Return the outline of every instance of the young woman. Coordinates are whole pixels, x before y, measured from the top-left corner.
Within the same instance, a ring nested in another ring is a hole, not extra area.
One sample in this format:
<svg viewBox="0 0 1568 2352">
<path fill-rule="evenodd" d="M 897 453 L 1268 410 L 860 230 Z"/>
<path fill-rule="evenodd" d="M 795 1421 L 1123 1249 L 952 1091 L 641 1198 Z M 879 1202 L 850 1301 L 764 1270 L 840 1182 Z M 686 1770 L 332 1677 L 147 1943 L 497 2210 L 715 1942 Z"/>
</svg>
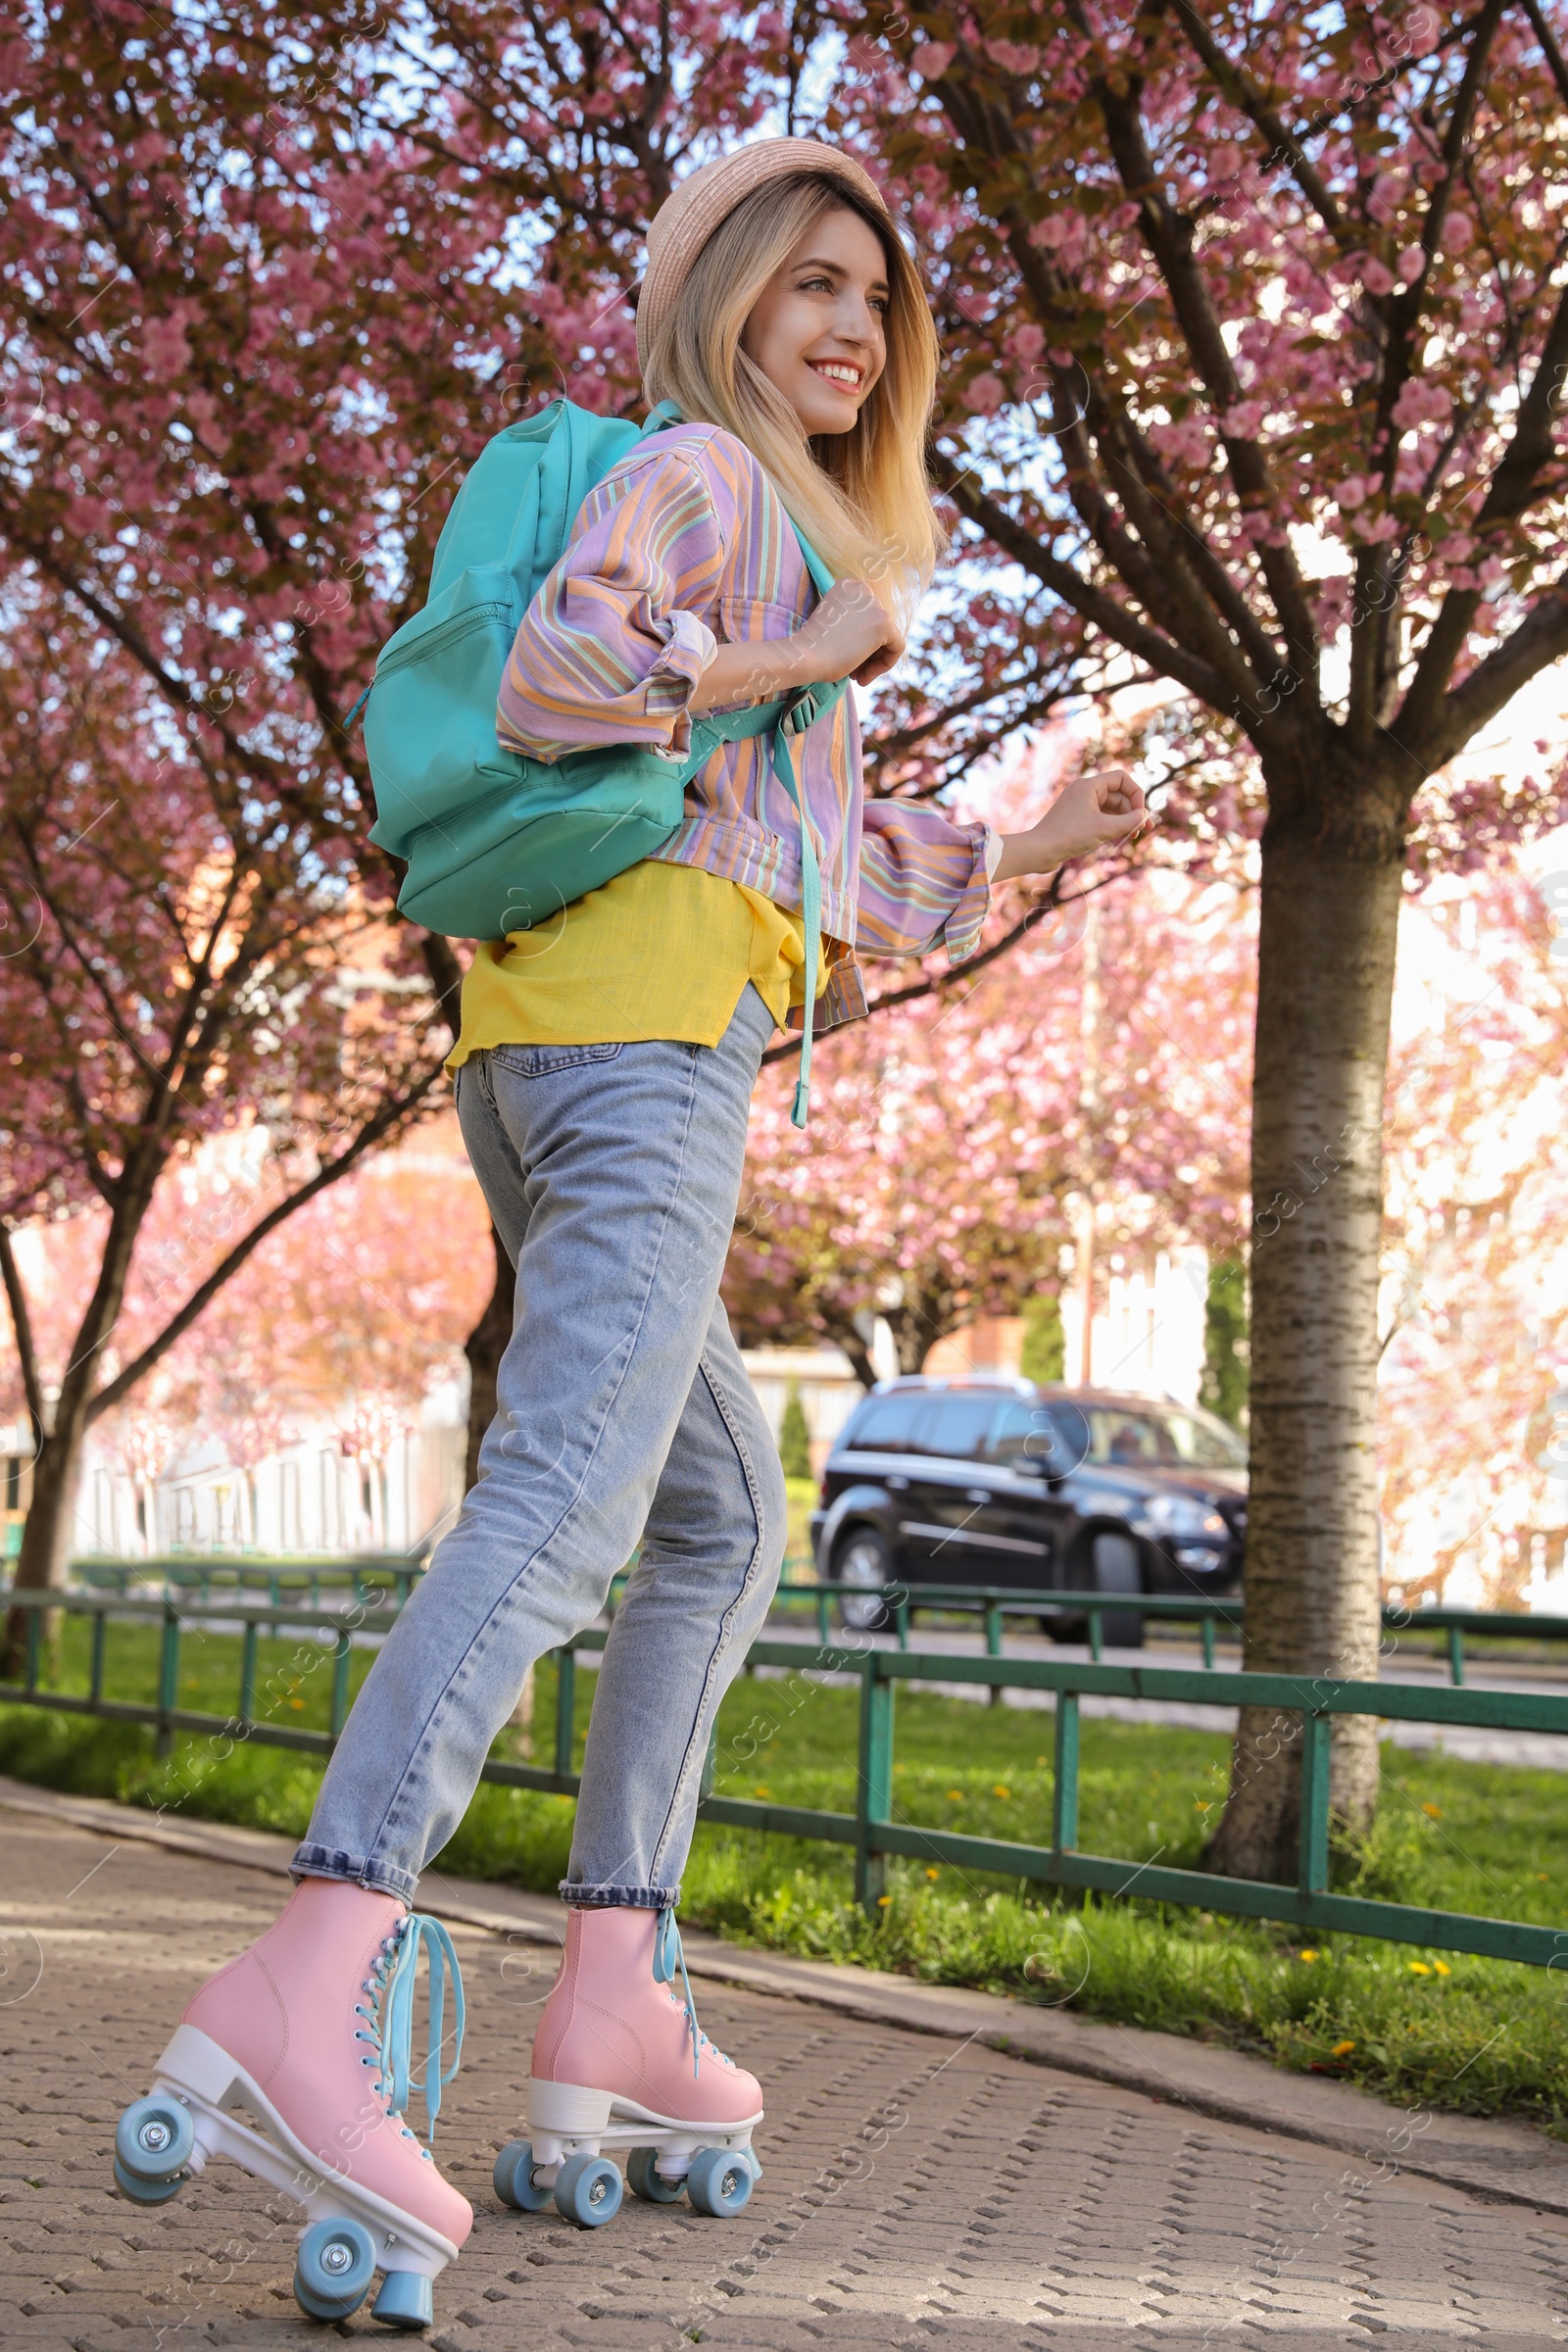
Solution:
<svg viewBox="0 0 1568 2352">
<path fill-rule="evenodd" d="M 518 1278 L 516 1317 L 476 1485 L 374 1664 L 327 1771 L 282 1919 L 258 1945 L 196 1996 L 185 2024 L 269 2101 L 292 2140 L 456 2250 L 472 2216 L 403 2123 L 387 2060 L 381 1984 L 411 1941 L 405 1914 L 424 1866 L 454 1833 L 532 1662 L 595 1619 L 614 1573 L 639 1551 L 599 1672 L 568 1875 L 565 1961 L 533 2041 L 530 2118 L 536 2137 L 622 2118 L 740 2145 L 762 2114 L 761 2086 L 710 2045 L 667 1981 L 679 1955 L 670 1931 L 710 1737 L 722 1694 L 763 1623 L 785 1547 L 785 1494 L 777 1454 L 718 1301 L 760 1053 L 809 986 L 829 1021 L 858 997 L 855 956 L 971 951 L 997 876 L 1045 873 L 1142 825 L 1142 795 L 1120 770 L 1072 784 L 1032 830 L 1004 839 L 930 806 L 863 801 L 856 716 L 849 697 L 798 738 L 798 784 L 820 857 L 825 955 L 806 973 L 798 816 L 759 739 L 722 748 L 688 790 L 686 821 L 664 848 L 538 931 L 480 950 L 468 975 L 454 1064 L 464 1138 Z M 500 740 L 541 760 L 623 740 L 680 756 L 693 714 L 888 667 L 941 547 L 921 454 L 939 355 L 925 295 L 870 179 L 851 159 L 817 142 L 779 139 L 743 148 L 685 180 L 654 221 L 637 326 L 646 392 L 687 419 L 647 436 L 585 501 L 567 551 L 520 625 L 500 701 Z M 792 524 L 799 525 L 841 581 L 818 603 Z"/>
</svg>

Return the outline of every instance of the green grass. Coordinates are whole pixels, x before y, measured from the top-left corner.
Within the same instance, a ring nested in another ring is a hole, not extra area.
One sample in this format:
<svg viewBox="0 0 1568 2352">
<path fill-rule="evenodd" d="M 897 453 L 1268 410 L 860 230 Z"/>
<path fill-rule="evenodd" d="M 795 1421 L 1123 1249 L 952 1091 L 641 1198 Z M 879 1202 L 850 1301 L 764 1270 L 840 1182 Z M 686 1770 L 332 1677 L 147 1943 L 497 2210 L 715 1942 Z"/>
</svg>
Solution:
<svg viewBox="0 0 1568 2352">
<path fill-rule="evenodd" d="M 703 1827 L 684 1880 L 683 1915 L 744 1942 L 990 1989 L 1260 2052 L 1286 2067 L 1333 2074 L 1410 2106 L 1529 2114 L 1568 2133 L 1568 2017 L 1557 1973 L 1344 1936 L 1305 1945 L 1282 1929 L 1136 1900 L 1103 1902 L 948 1866 L 892 1865 L 888 1900 L 874 1922 L 855 1906 L 847 1849 Z M 1390 1899 L 1554 1925 L 1568 1913 L 1568 1858 L 1560 1833 L 1568 1785 L 1556 1775 L 1385 1750 L 1382 1814 L 1369 1841 L 1337 1864 L 1337 1885 Z M 0 1770 L 46 1785 L 296 1835 L 304 1831 L 320 1775 L 316 1761 L 255 1743 L 186 1739 L 162 1762 L 142 1730 L 13 1707 L 0 1710 Z M 1046 1843 L 1052 1785 L 1049 1715 L 900 1690 L 895 1809 L 908 1823 Z M 1229 1742 L 1201 1733 L 1086 1719 L 1081 1746 L 1081 1843 L 1088 1851 L 1193 1866 L 1225 1788 Z M 793 1709 L 783 1684 L 743 1678 L 726 1698 L 720 1724 L 717 1791 L 841 1810 L 854 1807 L 856 1692 L 812 1687 Z M 452 1872 L 552 1890 L 566 1869 L 573 1808 L 566 1798 L 482 1787 L 442 1861 Z M 314 1642 L 263 1642 L 258 1711 L 280 1723 L 325 1728 L 332 1654 Z M 237 1692 L 238 1642 L 187 1636 L 181 1652 L 180 1704 L 226 1714 Z M 157 1630 L 116 1624 L 109 1637 L 107 1693 L 151 1700 L 157 1689 Z M 554 1677 L 541 1673 L 532 1740 L 536 1757 L 554 1753 Z M 85 1688 L 86 1629 L 67 1620 L 62 1686 Z M 579 1753 L 594 1679 L 580 1672 Z M 369 1653 L 354 1652 L 353 1684 L 363 1679 Z M 517 1735 L 506 1733 L 497 1752 L 517 1754 Z"/>
</svg>

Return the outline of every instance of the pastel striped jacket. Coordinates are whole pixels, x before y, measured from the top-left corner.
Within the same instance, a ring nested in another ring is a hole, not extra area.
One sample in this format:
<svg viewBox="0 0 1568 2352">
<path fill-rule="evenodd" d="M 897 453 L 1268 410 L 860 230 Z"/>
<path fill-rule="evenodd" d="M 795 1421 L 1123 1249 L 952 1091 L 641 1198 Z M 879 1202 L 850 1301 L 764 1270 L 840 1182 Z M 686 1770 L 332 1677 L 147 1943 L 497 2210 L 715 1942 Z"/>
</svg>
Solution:
<svg viewBox="0 0 1568 2352">
<path fill-rule="evenodd" d="M 587 496 L 564 555 L 521 620 L 499 698 L 498 732 L 502 744 L 545 761 L 586 747 L 630 740 L 679 758 L 689 742 L 688 699 L 719 641 L 787 637 L 815 601 L 808 573 L 782 504 L 756 458 L 737 438 L 711 425 L 680 425 L 648 437 Z M 986 826 L 956 823 L 934 806 L 863 798 L 859 734 L 851 692 L 798 740 L 797 768 L 821 865 L 823 932 L 872 957 L 919 955 L 944 942 L 954 962 L 973 953 L 988 905 Z M 686 788 L 687 819 L 656 856 L 751 886 L 792 910 L 801 908 L 800 820 L 768 761 L 765 738 L 722 746 Z"/>
</svg>

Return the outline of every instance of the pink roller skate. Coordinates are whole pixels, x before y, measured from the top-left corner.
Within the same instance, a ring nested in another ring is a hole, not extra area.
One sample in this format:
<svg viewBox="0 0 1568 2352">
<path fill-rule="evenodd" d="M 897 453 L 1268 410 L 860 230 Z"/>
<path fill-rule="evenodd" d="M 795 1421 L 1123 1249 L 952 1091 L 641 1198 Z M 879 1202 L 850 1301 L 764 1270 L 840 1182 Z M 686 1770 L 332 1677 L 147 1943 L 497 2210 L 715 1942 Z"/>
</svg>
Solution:
<svg viewBox="0 0 1568 2352">
<path fill-rule="evenodd" d="M 432 2316 L 431 2280 L 457 2255 L 472 2225 L 471 2207 L 444 2179 L 406 2122 L 415 1976 L 422 1944 L 430 1963 L 429 2051 L 422 2092 L 433 2129 L 442 2087 L 457 2071 L 463 2033 L 463 1985 L 450 1938 L 439 1923 L 351 1884 L 310 1877 L 299 1885 L 277 1922 L 255 1945 L 197 1992 L 159 2062 L 151 2094 L 127 2107 L 117 2128 L 115 2177 L 122 2192 L 138 2204 L 163 2204 L 216 2153 L 226 2156 L 305 2209 L 294 2289 L 302 2309 L 317 2319 L 341 2320 L 358 2308 L 382 2272 L 372 2317 L 402 2329 L 428 2326 Z M 446 1976 L 450 1971 L 455 2005 L 453 2064 L 439 2070 Z"/>
<path fill-rule="evenodd" d="M 673 1911 L 612 1906 L 572 1909 L 561 1973 L 543 2011 L 534 2040 L 528 2109 L 530 2139 L 510 2142 L 497 2159 L 493 2180 L 500 2200 L 520 2210 L 539 2211 L 553 2201 L 563 2216 L 586 2228 L 611 2220 L 622 2201 L 622 2175 L 604 2149 L 627 2148 L 626 2178 L 636 2195 L 656 2203 L 674 2202 L 683 2190 L 699 2213 L 726 2218 L 742 2210 L 761 2173 L 750 2141 L 762 2114 L 760 2084 L 711 2044 L 699 2030 Z M 684 2000 L 672 1987 L 677 1968 L 684 1985 Z"/>
</svg>

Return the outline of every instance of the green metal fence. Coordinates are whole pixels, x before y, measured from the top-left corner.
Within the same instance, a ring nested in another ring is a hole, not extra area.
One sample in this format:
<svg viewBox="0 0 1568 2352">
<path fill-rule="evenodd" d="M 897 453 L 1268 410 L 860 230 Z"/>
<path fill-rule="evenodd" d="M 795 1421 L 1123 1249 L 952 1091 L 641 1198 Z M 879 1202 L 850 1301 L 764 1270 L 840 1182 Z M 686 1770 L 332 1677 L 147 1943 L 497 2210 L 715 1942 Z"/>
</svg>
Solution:
<svg viewBox="0 0 1568 2352">
<path fill-rule="evenodd" d="M 401 1604 L 423 1572 L 423 1563 L 402 1554 L 231 1559 L 175 1555 L 131 1562 L 89 1559 L 73 1563 L 72 1575 L 81 1590 L 133 1596 L 147 1586 L 160 1586 L 165 1600 L 191 1594 L 202 1603 L 230 1591 L 238 1598 L 263 1593 L 274 1605 L 292 1596 L 318 1608 L 325 1593 L 340 1590 L 353 1603 L 391 1589 Z M 1035 1589 L 922 1584 L 856 1594 L 864 1601 L 885 1600 L 888 1623 L 904 1648 L 918 1614 L 972 1614 L 981 1620 L 988 1655 L 1001 1656 L 1008 1619 L 1050 1620 L 1066 1616 L 1083 1618 L 1091 1656 L 1098 1664 L 1103 1655 L 1105 1615 L 1130 1612 L 1162 1624 L 1197 1624 L 1205 1667 L 1216 1667 L 1216 1636 L 1221 1630 L 1240 1636 L 1244 1605 L 1239 1597 L 1045 1592 Z M 1444 1637 L 1452 1684 L 1462 1687 L 1466 1678 L 1465 1639 L 1568 1643 L 1568 1617 L 1386 1604 L 1382 1613 L 1385 1631 Z M 846 1589 L 819 1581 L 808 1561 L 787 1561 L 777 1592 L 779 1612 L 813 1616 L 819 1640 L 827 1642 Z M 626 1578 L 612 1581 L 611 1612 Z"/>
<path fill-rule="evenodd" d="M 71 1563 L 74 1589 L 129 1596 L 148 1587 L 161 1586 L 163 1598 L 190 1595 L 205 1603 L 216 1593 L 262 1594 L 274 1603 L 292 1594 L 319 1607 L 324 1592 L 341 1591 L 363 1599 L 370 1592 L 391 1588 L 403 1601 L 422 1572 L 422 1564 L 405 1554 L 360 1554 L 346 1560 L 342 1555 L 257 1557 L 172 1555 L 128 1561 L 88 1558 Z"/>
<path fill-rule="evenodd" d="M 1568 1965 L 1568 1931 L 1335 1893 L 1329 1887 L 1329 1738 L 1337 1714 L 1568 1736 L 1568 1696 L 1098 1662 L 1084 1659 L 963 1655 L 884 1647 L 844 1636 L 815 1643 L 762 1639 L 751 1646 L 747 1664 L 780 1669 L 790 1677 L 854 1674 L 859 1685 L 856 1810 L 836 1813 L 711 1794 L 712 1756 L 700 1812 L 708 1822 L 853 1847 L 858 1897 L 870 1908 L 881 1899 L 889 1855 L 940 1862 L 1109 1895 L 1129 1894 L 1322 1932 L 1342 1931 L 1544 1966 Z M 242 1599 L 216 1605 L 77 1592 L 6 1595 L 29 1614 L 24 1680 L 0 1686 L 0 1701 L 154 1726 L 165 1747 L 178 1732 L 328 1754 L 348 1713 L 351 1639 L 372 1613 L 384 1623 L 394 1612 L 389 1594 L 346 1612 Z M 1301 1781 L 1299 1862 L 1295 1886 L 1263 1884 L 1083 1852 L 1078 1843 L 1080 1699 L 1090 1696 L 1262 1706 L 1278 1713 L 1282 1740 L 1298 1743 Z M 901 1681 L 999 1689 L 1004 1686 L 1052 1692 L 1055 1700 L 1054 1765 L 1050 1844 L 1026 1844 L 924 1828 L 898 1818 L 893 1791 L 896 1691 Z M 333 1661 L 329 1732 L 298 1730 L 255 1716 L 259 1633 L 282 1626 L 330 1633 Z M 556 1753 L 551 1768 L 489 1759 L 482 1777 L 501 1786 L 575 1795 L 576 1652 L 602 1651 L 609 1634 L 592 1628 L 551 1658 L 558 1680 Z M 238 1702 L 232 1717 L 181 1709 L 177 1703 L 182 1627 L 223 1632 L 239 1624 L 241 1641 Z M 158 1698 L 153 1705 L 104 1697 L 106 1628 L 110 1617 L 160 1625 Z M 47 1690 L 41 1681 L 43 1616 L 51 1606 L 92 1619 L 87 1693 Z M 1096 1596 L 1061 1596 L 1083 1609 Z"/>
</svg>

